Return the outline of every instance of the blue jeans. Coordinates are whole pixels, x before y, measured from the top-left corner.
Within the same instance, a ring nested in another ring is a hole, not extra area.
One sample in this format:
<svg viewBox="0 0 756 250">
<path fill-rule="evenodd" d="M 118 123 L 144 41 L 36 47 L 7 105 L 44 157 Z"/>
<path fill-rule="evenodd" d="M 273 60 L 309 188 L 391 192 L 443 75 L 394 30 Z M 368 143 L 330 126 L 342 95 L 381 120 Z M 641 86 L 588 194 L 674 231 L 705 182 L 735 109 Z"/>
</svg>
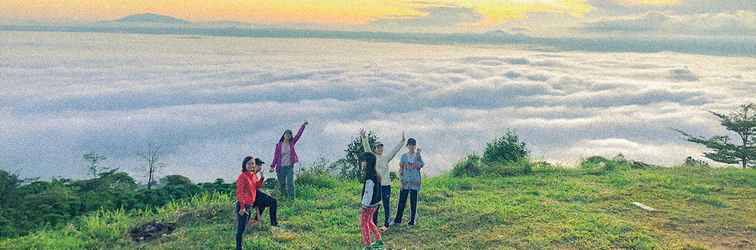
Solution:
<svg viewBox="0 0 756 250">
<path fill-rule="evenodd" d="M 391 186 L 389 185 L 382 185 L 381 188 L 382 198 L 382 202 L 384 209 L 384 226 L 387 227 L 389 226 L 390 218 L 390 204 L 391 190 Z M 376 225 L 378 225 L 378 211 L 376 211 L 373 215 L 373 220 Z"/>
<path fill-rule="evenodd" d="M 282 196 L 286 195 L 285 196 L 289 198 L 293 198 L 295 194 L 294 187 L 294 166 L 280 166 L 277 172 L 277 177 L 279 184 L 280 191 Z"/>
</svg>

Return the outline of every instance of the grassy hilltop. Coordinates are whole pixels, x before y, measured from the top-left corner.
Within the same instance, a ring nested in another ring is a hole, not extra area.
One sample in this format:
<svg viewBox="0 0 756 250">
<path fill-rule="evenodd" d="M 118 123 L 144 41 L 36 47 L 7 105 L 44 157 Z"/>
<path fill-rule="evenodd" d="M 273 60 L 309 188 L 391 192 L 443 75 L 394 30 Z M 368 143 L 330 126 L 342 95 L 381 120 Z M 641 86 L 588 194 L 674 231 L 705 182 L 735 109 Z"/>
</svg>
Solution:
<svg viewBox="0 0 756 250">
<path fill-rule="evenodd" d="M 756 171 L 745 169 L 693 167 L 658 168 L 654 167 L 637 168 L 628 163 L 611 162 L 573 168 L 558 168 L 543 164 L 530 164 L 527 171 L 518 171 L 516 166 L 492 168 L 474 177 L 455 177 L 467 175 L 463 160 L 451 174 L 425 179 L 420 195 L 417 227 L 403 225 L 393 228 L 383 236 L 389 249 L 690 249 L 755 249 L 756 243 Z M 43 230 L 22 237 L 0 240 L 0 249 L 233 249 L 234 219 L 231 194 L 204 194 L 193 198 L 175 201 L 153 212 L 102 211 L 85 216 L 64 228 Z M 357 249 L 361 247 L 358 220 L 359 183 L 322 175 L 309 174 L 298 178 L 298 199 L 279 201 L 279 228 L 269 227 L 266 215 L 262 224 L 250 229 L 245 239 L 247 249 Z M 133 243 L 128 236 L 128 229 L 153 219 L 177 224 L 174 232 L 159 239 L 143 243 Z M 659 210 L 651 213 L 635 206 L 631 202 L 640 202 Z M 392 203 L 394 213 L 399 184 L 395 182 Z"/>
</svg>

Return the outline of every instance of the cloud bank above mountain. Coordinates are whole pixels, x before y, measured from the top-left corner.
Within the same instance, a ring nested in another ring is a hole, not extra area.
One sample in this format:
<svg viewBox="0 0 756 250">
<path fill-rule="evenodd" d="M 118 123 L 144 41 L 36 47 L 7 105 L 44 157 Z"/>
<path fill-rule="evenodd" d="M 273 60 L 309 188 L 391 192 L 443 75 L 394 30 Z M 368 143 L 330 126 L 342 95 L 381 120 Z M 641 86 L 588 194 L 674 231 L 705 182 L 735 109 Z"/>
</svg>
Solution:
<svg viewBox="0 0 756 250">
<path fill-rule="evenodd" d="M 321 156 L 336 160 L 360 127 L 376 130 L 387 145 L 397 143 L 402 130 L 417 138 L 429 161 L 428 174 L 442 173 L 467 153 L 480 152 L 487 142 L 513 127 L 528 144 L 536 158 L 569 163 L 591 155 L 622 153 L 635 159 L 662 164 L 678 164 L 685 156 L 698 154 L 703 150 L 682 140 L 671 128 L 678 128 L 705 136 L 724 132 L 706 110 L 726 110 L 744 102 L 756 102 L 756 98 L 747 94 L 756 92 L 756 61 L 751 57 L 723 57 L 670 53 L 603 53 L 527 50 L 507 48 L 380 43 L 340 40 L 162 36 L 83 33 L 46 33 L 3 32 L 0 59 L 0 135 L 0 168 L 20 171 L 24 176 L 55 176 L 78 177 L 85 175 L 81 154 L 94 150 L 110 157 L 106 164 L 136 172 L 136 153 L 151 142 L 163 145 L 168 166 L 163 173 L 180 173 L 196 180 L 229 179 L 238 171 L 239 160 L 250 152 L 270 161 L 273 145 L 285 128 L 295 129 L 304 119 L 312 122 L 299 147 L 303 162 L 311 162 Z"/>
<path fill-rule="evenodd" d="M 602 20 L 588 23 L 584 25 L 582 29 L 587 31 L 602 32 L 648 32 L 672 34 L 683 34 L 706 35 L 716 34 L 727 35 L 756 35 L 756 13 L 751 11 L 735 11 L 733 12 L 707 13 L 686 15 L 680 15 L 668 14 L 661 12 L 650 12 L 642 15 L 621 17 L 605 18 Z"/>
</svg>

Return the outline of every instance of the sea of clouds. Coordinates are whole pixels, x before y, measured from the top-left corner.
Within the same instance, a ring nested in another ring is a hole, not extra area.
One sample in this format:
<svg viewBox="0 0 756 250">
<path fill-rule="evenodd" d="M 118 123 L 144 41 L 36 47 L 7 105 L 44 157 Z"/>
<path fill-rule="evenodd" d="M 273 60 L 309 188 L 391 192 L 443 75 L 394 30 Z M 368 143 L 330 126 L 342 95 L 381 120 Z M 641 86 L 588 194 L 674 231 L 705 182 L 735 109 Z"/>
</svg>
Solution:
<svg viewBox="0 0 756 250">
<path fill-rule="evenodd" d="M 659 164 L 679 164 L 687 155 L 699 156 L 704 148 L 684 141 L 672 127 L 707 136 L 726 133 L 708 110 L 725 111 L 756 99 L 756 59 L 749 57 L 722 57 L 665 52 L 646 53 L 567 52 L 534 50 L 520 46 L 449 46 L 320 39 L 285 39 L 78 33 L 0 32 L 0 168 L 28 176 L 81 178 L 87 173 L 81 154 L 92 151 L 107 155 L 106 165 L 140 175 L 142 164 L 135 155 L 150 143 L 160 144 L 167 167 L 160 174 L 180 174 L 202 182 L 217 178 L 232 179 L 239 171 L 241 158 L 251 153 L 269 162 L 275 143 L 286 128 L 294 130 L 306 119 L 311 123 L 297 148 L 304 165 L 322 157 L 333 160 L 343 156 L 343 150 L 362 127 L 376 131 L 388 147 L 398 143 L 402 130 L 418 140 L 429 166 L 423 171 L 430 175 L 442 173 L 467 154 L 482 151 L 486 143 L 512 127 L 528 145 L 536 159 L 572 164 L 587 156 L 624 154 L 628 158 Z"/>
</svg>

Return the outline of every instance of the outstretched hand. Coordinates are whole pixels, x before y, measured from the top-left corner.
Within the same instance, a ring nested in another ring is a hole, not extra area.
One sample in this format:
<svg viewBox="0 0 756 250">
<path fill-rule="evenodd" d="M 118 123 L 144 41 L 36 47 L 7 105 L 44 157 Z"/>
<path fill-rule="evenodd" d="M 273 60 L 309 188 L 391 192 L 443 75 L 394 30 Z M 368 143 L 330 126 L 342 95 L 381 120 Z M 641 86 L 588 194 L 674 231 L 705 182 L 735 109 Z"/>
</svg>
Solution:
<svg viewBox="0 0 756 250">
<path fill-rule="evenodd" d="M 366 136 L 366 130 L 363 128 L 361 128 L 360 131 L 360 136 L 362 136 L 362 137 Z"/>
<path fill-rule="evenodd" d="M 308 121 L 304 121 L 303 126 L 306 126 L 310 123 Z"/>
<path fill-rule="evenodd" d="M 401 138 L 402 141 L 406 141 L 406 138 L 404 130 L 402 133 L 402 138 L 401 136 L 402 140 Z"/>
</svg>

